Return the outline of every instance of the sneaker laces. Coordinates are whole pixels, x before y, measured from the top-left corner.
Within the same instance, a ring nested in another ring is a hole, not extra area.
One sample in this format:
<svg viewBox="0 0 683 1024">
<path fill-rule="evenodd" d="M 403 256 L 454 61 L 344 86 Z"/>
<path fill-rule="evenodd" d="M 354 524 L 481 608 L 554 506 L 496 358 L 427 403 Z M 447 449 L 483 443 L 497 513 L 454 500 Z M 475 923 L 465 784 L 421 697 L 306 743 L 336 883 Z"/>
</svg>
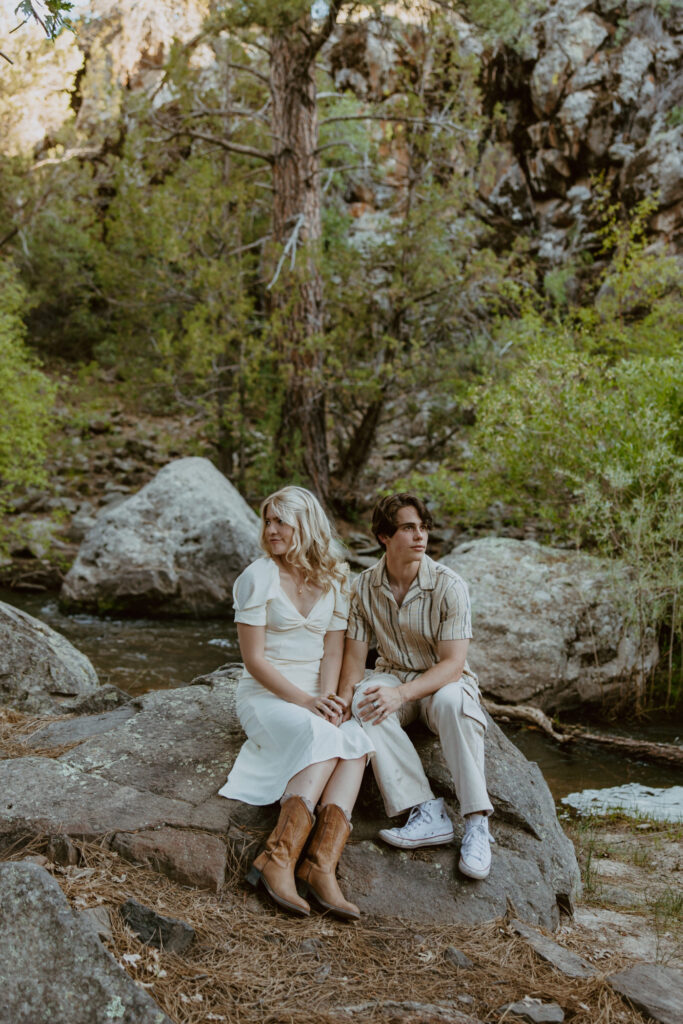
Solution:
<svg viewBox="0 0 683 1024">
<path fill-rule="evenodd" d="M 422 823 L 428 824 L 432 822 L 432 817 L 429 811 L 422 805 L 417 805 L 411 809 L 407 823 L 399 830 L 402 832 L 412 832 L 419 828 Z"/>
<path fill-rule="evenodd" d="M 463 857 L 467 860 L 483 864 L 488 861 L 490 854 L 489 849 L 490 839 L 486 820 L 476 824 L 466 830 L 462 843 L 461 852 Z"/>
</svg>

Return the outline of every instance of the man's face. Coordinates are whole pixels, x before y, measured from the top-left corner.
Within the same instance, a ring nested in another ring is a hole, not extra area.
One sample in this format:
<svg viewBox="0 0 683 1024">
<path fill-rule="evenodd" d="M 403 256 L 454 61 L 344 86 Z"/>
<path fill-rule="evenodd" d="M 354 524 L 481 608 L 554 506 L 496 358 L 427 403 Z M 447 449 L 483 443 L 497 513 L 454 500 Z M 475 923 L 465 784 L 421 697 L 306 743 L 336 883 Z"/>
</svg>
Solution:
<svg viewBox="0 0 683 1024">
<path fill-rule="evenodd" d="M 398 510 L 396 518 L 397 527 L 393 536 L 380 535 L 380 539 L 384 544 L 388 559 L 393 562 L 407 563 L 421 560 L 425 552 L 428 538 L 428 531 L 422 522 L 417 509 L 413 506 L 406 506 Z"/>
</svg>

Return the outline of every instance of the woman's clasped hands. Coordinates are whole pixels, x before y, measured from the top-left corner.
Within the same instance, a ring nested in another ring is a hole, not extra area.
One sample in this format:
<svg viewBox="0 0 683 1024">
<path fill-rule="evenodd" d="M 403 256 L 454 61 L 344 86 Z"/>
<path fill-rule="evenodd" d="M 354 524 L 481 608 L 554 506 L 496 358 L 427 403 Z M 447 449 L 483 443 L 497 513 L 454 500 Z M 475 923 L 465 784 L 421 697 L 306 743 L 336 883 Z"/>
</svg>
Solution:
<svg viewBox="0 0 683 1024">
<path fill-rule="evenodd" d="M 341 725 L 347 711 L 347 704 L 343 699 L 336 694 L 330 693 L 331 694 L 311 697 L 305 702 L 305 706 L 315 715 L 325 718 L 333 724 L 337 726 Z"/>
</svg>

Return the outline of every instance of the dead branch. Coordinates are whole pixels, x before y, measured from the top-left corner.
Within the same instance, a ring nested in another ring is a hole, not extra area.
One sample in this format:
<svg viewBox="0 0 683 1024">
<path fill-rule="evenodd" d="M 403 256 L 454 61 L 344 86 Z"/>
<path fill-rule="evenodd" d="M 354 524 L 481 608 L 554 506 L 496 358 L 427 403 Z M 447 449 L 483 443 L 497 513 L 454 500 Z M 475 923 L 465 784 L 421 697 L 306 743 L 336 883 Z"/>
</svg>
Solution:
<svg viewBox="0 0 683 1024">
<path fill-rule="evenodd" d="M 662 743 L 609 734 L 597 733 L 578 725 L 564 726 L 561 731 L 555 729 L 550 719 L 541 709 L 526 705 L 503 705 L 482 698 L 484 707 L 494 719 L 504 719 L 523 722 L 534 725 L 557 742 L 563 745 L 574 742 L 588 743 L 618 749 L 631 756 L 643 758 L 668 764 L 683 765 L 683 746 Z"/>
<path fill-rule="evenodd" d="M 534 725 L 559 743 L 566 743 L 571 737 L 556 731 L 547 715 L 539 708 L 526 705 L 507 705 L 497 704 L 489 700 L 482 699 L 483 706 L 494 719 L 500 718 L 523 722 Z"/>
<path fill-rule="evenodd" d="M 207 142 L 225 150 L 247 156 L 262 160 L 270 164 L 274 163 L 274 158 L 272 154 L 257 149 L 253 147 L 231 142 L 231 141 L 209 135 L 186 128 L 184 128 L 167 134 L 167 141 L 174 138 L 183 137 L 187 137 Z"/>
<path fill-rule="evenodd" d="M 616 748 L 631 756 L 676 765 L 683 765 L 683 747 L 675 744 L 667 744 L 613 735 L 592 732 L 580 726 L 566 727 L 566 739 L 608 747 Z"/>
</svg>

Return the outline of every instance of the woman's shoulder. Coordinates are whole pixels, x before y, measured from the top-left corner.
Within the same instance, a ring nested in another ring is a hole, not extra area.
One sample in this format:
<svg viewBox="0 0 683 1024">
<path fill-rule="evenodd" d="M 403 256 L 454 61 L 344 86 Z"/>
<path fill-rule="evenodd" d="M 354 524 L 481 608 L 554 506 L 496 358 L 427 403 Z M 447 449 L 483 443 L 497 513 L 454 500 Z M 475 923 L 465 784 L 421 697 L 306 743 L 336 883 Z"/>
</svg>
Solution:
<svg viewBox="0 0 683 1024">
<path fill-rule="evenodd" d="M 233 585 L 233 595 L 238 602 L 249 598 L 256 597 L 263 601 L 275 595 L 279 580 L 279 576 L 276 564 L 269 557 L 264 556 L 249 564 L 236 579 Z"/>
<path fill-rule="evenodd" d="M 278 576 L 278 572 L 277 567 L 274 561 L 268 556 L 263 556 L 249 564 L 237 578 L 235 582 L 253 582 L 270 581 Z"/>
</svg>

